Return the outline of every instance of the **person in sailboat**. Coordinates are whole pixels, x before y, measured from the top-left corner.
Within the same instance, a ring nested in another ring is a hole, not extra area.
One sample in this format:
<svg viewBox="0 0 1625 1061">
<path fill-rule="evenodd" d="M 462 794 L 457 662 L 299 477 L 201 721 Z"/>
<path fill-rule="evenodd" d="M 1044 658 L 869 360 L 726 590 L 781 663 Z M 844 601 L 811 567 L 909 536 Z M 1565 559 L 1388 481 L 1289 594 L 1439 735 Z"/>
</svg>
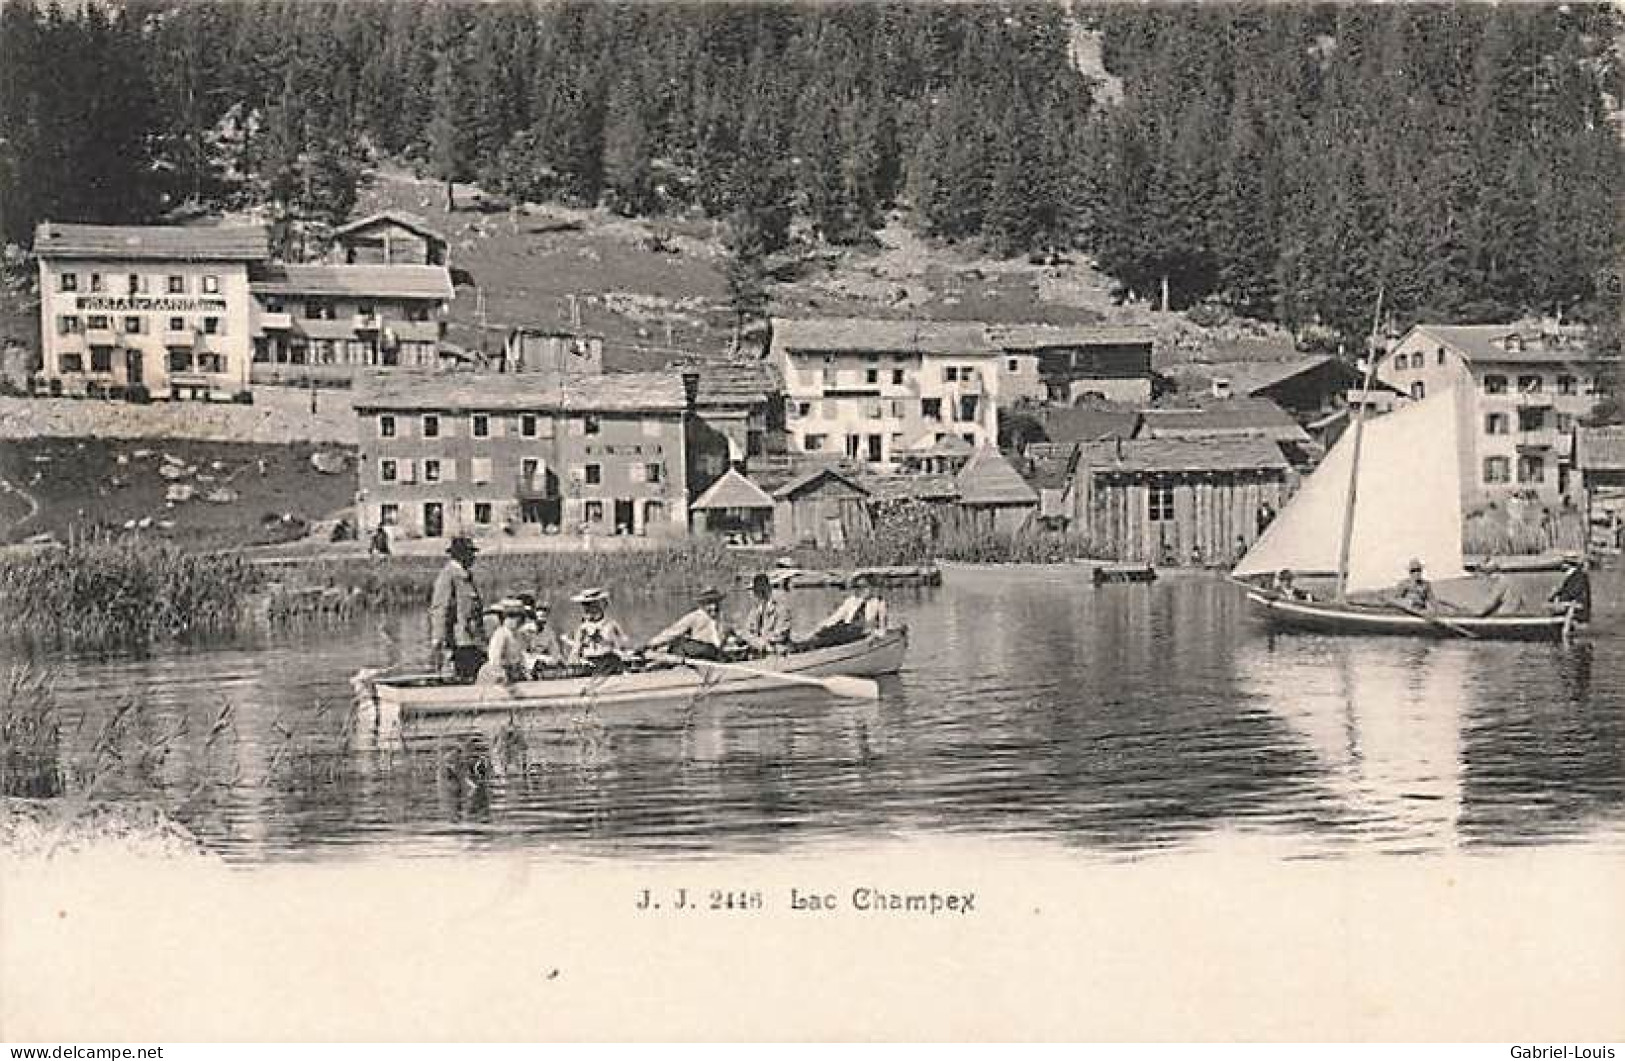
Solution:
<svg viewBox="0 0 1625 1061">
<path fill-rule="evenodd" d="M 1437 601 L 1430 582 L 1425 578 L 1423 562 L 1414 558 L 1408 564 L 1407 577 L 1399 582 L 1389 596 L 1389 602 L 1403 611 L 1431 611 L 1435 609 Z"/>
<path fill-rule="evenodd" d="M 1270 588 L 1279 597 L 1286 600 L 1307 601 L 1313 600 L 1312 595 L 1296 585 L 1294 572 L 1288 568 L 1276 572 Z"/>
<path fill-rule="evenodd" d="M 1591 610 L 1591 585 L 1587 561 L 1581 555 L 1570 553 L 1563 556 L 1565 579 L 1550 596 L 1548 602 L 1554 612 L 1561 613 L 1572 610 L 1573 619 L 1580 622 L 1589 621 Z"/>
</svg>

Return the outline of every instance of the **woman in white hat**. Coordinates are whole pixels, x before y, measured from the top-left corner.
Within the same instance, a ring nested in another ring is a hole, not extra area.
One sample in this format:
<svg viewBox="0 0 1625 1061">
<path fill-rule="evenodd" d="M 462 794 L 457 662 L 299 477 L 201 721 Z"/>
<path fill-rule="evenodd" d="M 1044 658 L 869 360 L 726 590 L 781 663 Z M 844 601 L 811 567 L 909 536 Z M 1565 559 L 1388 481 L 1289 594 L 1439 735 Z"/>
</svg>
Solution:
<svg viewBox="0 0 1625 1061">
<path fill-rule="evenodd" d="M 500 623 L 487 645 L 486 658 L 475 679 L 477 684 L 506 684 L 523 680 L 527 677 L 524 642 L 520 634 L 520 628 L 528 616 L 528 610 L 523 602 L 515 598 L 504 598 L 487 611 L 500 617 Z"/>
<path fill-rule="evenodd" d="M 621 669 L 624 664 L 624 656 L 630 651 L 631 641 L 616 621 L 605 614 L 609 596 L 604 589 L 595 587 L 578 592 L 570 599 L 582 607 L 583 616 L 572 644 L 570 663 L 588 666 L 602 673 L 612 673 Z"/>
</svg>

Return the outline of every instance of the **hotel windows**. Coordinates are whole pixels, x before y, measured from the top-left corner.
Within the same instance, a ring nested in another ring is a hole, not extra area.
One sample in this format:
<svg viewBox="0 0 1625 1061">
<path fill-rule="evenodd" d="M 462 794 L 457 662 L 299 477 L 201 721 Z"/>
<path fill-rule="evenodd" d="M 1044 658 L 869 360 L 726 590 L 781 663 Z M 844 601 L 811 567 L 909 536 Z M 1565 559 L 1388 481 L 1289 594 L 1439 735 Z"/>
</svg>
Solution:
<svg viewBox="0 0 1625 1061">
<path fill-rule="evenodd" d="M 1518 431 L 1523 432 L 1531 432 L 1543 430 L 1546 426 L 1545 419 L 1545 410 L 1541 408 L 1525 408 L 1518 410 Z"/>
<path fill-rule="evenodd" d="M 64 373 L 78 373 L 83 371 L 83 359 L 80 353 L 61 353 L 59 359 L 60 371 Z"/>
<path fill-rule="evenodd" d="M 924 420 L 941 420 L 942 402 L 940 398 L 921 398 L 921 415 Z"/>
<path fill-rule="evenodd" d="M 145 277 L 139 274 L 127 274 L 127 280 L 128 294 L 132 296 L 146 293 L 148 289 L 147 281 Z"/>
<path fill-rule="evenodd" d="M 962 422 L 973 422 L 977 419 L 978 399 L 976 395 L 966 395 L 959 398 L 956 410 L 956 419 Z"/>
<path fill-rule="evenodd" d="M 486 502 L 476 502 L 474 505 L 474 520 L 476 524 L 486 525 L 492 523 L 492 507 L 490 503 Z"/>
<path fill-rule="evenodd" d="M 87 318 L 86 325 L 89 330 L 106 330 L 110 327 L 109 318 L 105 315 L 92 315 Z"/>
<path fill-rule="evenodd" d="M 878 384 L 879 380 L 879 370 L 876 368 L 869 368 L 865 370 L 865 383 L 871 385 Z"/>
<path fill-rule="evenodd" d="M 587 485 L 600 485 L 602 481 L 602 465 L 595 463 L 584 465 L 584 480 Z"/>
<path fill-rule="evenodd" d="M 1173 521 L 1174 517 L 1174 490 L 1173 485 L 1153 484 L 1148 491 L 1148 519 L 1153 522 Z"/>
<path fill-rule="evenodd" d="M 207 294 L 217 294 L 220 289 L 218 276 L 206 275 L 202 277 L 202 291 Z M 277 311 L 281 311 L 279 306 Z"/>
<path fill-rule="evenodd" d="M 392 460 L 384 460 L 380 462 L 379 469 L 380 481 L 384 483 L 392 483 L 397 481 L 398 470 L 396 461 Z"/>
<path fill-rule="evenodd" d="M 192 356 L 190 351 L 183 349 L 171 349 L 168 354 L 168 368 L 171 373 L 189 372 L 192 367 Z"/>
<path fill-rule="evenodd" d="M 1483 464 L 1483 481 L 1488 484 L 1503 483 L 1510 481 L 1510 469 L 1508 457 L 1502 456 L 1492 456 L 1484 459 Z"/>
<path fill-rule="evenodd" d="M 1413 400 L 1421 400 L 1425 398 L 1426 390 L 1426 384 L 1419 380 L 1412 383 L 1410 390 L 1410 395 Z"/>
<path fill-rule="evenodd" d="M 198 370 L 206 373 L 220 373 L 224 371 L 224 355 L 212 352 L 204 352 L 197 355 Z"/>
<path fill-rule="evenodd" d="M 657 524 L 665 519 L 665 508 L 662 502 L 655 500 L 645 502 L 644 515 L 644 523 L 646 527 L 650 524 Z"/>
<path fill-rule="evenodd" d="M 819 452 L 824 450 L 826 446 L 827 438 L 826 434 L 807 434 L 803 440 L 803 449 L 807 452 Z"/>
<path fill-rule="evenodd" d="M 1441 366 L 1445 365 L 1446 361 L 1446 349 L 1443 347 L 1438 347 L 1436 353 L 1436 363 Z"/>
<path fill-rule="evenodd" d="M 960 379 L 958 366 L 945 366 L 943 370 L 943 378 L 945 382 L 955 382 Z"/>
<path fill-rule="evenodd" d="M 126 334 L 140 334 L 142 331 L 142 318 L 138 316 L 126 316 L 123 322 L 123 329 Z"/>
<path fill-rule="evenodd" d="M 379 515 L 379 521 L 382 526 L 393 526 L 397 524 L 399 516 L 399 507 L 397 504 L 389 503 L 380 506 Z"/>
<path fill-rule="evenodd" d="M 905 371 L 900 368 L 892 369 L 892 384 L 899 386 L 904 385 L 905 381 Z"/>
<path fill-rule="evenodd" d="M 82 333 L 82 323 L 79 317 L 75 315 L 63 315 L 58 317 L 58 333 L 64 335 Z"/>
<path fill-rule="evenodd" d="M 600 433 L 601 429 L 601 425 L 598 417 L 589 415 L 584 417 L 582 424 L 583 428 L 583 433 L 587 435 L 596 435 Z"/>
<path fill-rule="evenodd" d="M 659 463 L 647 463 L 644 468 L 646 481 L 650 483 L 657 483 L 661 482 L 663 471 L 663 465 Z"/>
<path fill-rule="evenodd" d="M 1408 355 L 1403 354 L 1395 355 L 1393 367 L 1397 371 L 1405 370 L 1408 366 Z"/>
<path fill-rule="evenodd" d="M 335 305 L 331 300 L 318 298 L 310 298 L 305 301 L 304 314 L 306 319 L 317 320 L 332 320 L 336 319 Z"/>
<path fill-rule="evenodd" d="M 172 294 L 184 294 L 186 290 L 185 277 L 172 275 L 167 277 L 166 286 L 167 293 Z"/>
<path fill-rule="evenodd" d="M 1539 483 L 1544 481 L 1544 457 L 1537 455 L 1521 455 L 1518 459 L 1518 482 L 1523 483 Z"/>
<path fill-rule="evenodd" d="M 99 293 L 103 291 L 103 279 L 102 274 L 96 273 L 89 274 L 89 290 L 93 293 Z"/>
<path fill-rule="evenodd" d="M 471 417 L 471 435 L 475 438 L 485 438 L 489 437 L 489 419 L 487 415 L 483 414 L 476 414 Z"/>
<path fill-rule="evenodd" d="M 172 333 L 177 333 L 185 331 L 185 319 L 182 317 L 170 317 L 168 323 L 168 330 Z"/>
<path fill-rule="evenodd" d="M 59 278 L 59 290 L 63 292 L 74 292 L 78 291 L 78 276 L 74 273 L 62 273 Z"/>
<path fill-rule="evenodd" d="M 1540 375 L 1523 375 L 1518 378 L 1518 389 L 1520 393 L 1529 394 L 1541 393 L 1543 381 Z"/>
<path fill-rule="evenodd" d="M 439 482 L 441 478 L 441 461 L 434 459 L 426 459 L 423 464 L 423 481 L 430 484 Z"/>
<path fill-rule="evenodd" d="M 96 347 L 91 350 L 91 367 L 93 372 L 104 373 L 112 372 L 112 347 Z"/>
<path fill-rule="evenodd" d="M 380 437 L 389 438 L 396 437 L 396 418 L 392 415 L 385 414 L 380 416 L 379 421 L 379 431 Z"/>
<path fill-rule="evenodd" d="M 604 506 L 602 501 L 596 500 L 585 501 L 584 510 L 584 520 L 589 523 L 602 523 L 604 518 Z"/>
<path fill-rule="evenodd" d="M 866 419 L 882 419 L 882 405 L 879 399 L 867 399 L 864 403 L 864 415 Z"/>
<path fill-rule="evenodd" d="M 537 436 L 537 416 L 533 414 L 523 414 L 520 419 L 521 435 L 528 438 Z"/>
<path fill-rule="evenodd" d="M 427 438 L 437 438 L 440 434 L 440 419 L 438 415 L 432 414 L 424 414 L 422 422 L 422 437 Z"/>
<path fill-rule="evenodd" d="M 1506 394 L 1508 387 L 1508 379 L 1505 375 L 1491 374 L 1484 377 L 1483 383 L 1486 394 L 1495 395 Z"/>
<path fill-rule="evenodd" d="M 1015 358 L 1010 358 L 1007 362 L 1008 372 L 1015 373 L 1019 372 L 1019 360 Z"/>
<path fill-rule="evenodd" d="M 1509 433 L 1509 423 L 1507 415 L 1503 413 L 1488 413 L 1485 418 L 1485 433 L 1489 435 L 1503 435 Z"/>
<path fill-rule="evenodd" d="M 217 335 L 222 333 L 221 320 L 219 317 L 207 316 L 202 319 L 203 333 L 210 335 Z"/>
<path fill-rule="evenodd" d="M 1556 384 L 1558 393 L 1564 395 L 1572 395 L 1577 393 L 1577 381 L 1575 377 L 1568 375 L 1559 375 L 1556 380 Z"/>
</svg>

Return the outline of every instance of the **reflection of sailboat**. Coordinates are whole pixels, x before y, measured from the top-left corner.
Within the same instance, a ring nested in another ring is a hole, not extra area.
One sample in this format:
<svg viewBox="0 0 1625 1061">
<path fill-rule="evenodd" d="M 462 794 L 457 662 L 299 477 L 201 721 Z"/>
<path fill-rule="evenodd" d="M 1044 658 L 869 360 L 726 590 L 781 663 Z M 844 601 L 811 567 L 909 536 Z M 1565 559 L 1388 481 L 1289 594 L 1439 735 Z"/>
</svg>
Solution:
<svg viewBox="0 0 1625 1061">
<path fill-rule="evenodd" d="M 1388 647 L 1360 639 L 1323 641 L 1258 639 L 1239 648 L 1236 673 L 1241 694 L 1260 701 L 1302 739 L 1317 760 L 1321 778 L 1337 802 L 1340 813 L 1363 838 L 1406 850 L 1456 847 L 1462 803 L 1461 728 L 1477 649 L 1467 645 L 1418 646 L 1411 652 L 1396 654 Z"/>
<path fill-rule="evenodd" d="M 1248 601 L 1275 627 L 1333 633 L 1395 634 L 1496 639 L 1541 639 L 1562 637 L 1569 619 L 1560 613 L 1499 610 L 1489 615 L 1475 614 L 1489 601 L 1487 581 L 1465 574 L 1463 554 L 1461 488 L 1465 408 L 1461 391 L 1452 388 L 1367 423 L 1360 416 L 1231 574 L 1249 585 Z M 1433 615 L 1383 601 L 1374 592 L 1395 585 L 1412 559 L 1423 563 L 1437 598 L 1458 608 Z M 1267 586 L 1267 578 L 1282 571 L 1293 572 L 1296 594 Z"/>
</svg>

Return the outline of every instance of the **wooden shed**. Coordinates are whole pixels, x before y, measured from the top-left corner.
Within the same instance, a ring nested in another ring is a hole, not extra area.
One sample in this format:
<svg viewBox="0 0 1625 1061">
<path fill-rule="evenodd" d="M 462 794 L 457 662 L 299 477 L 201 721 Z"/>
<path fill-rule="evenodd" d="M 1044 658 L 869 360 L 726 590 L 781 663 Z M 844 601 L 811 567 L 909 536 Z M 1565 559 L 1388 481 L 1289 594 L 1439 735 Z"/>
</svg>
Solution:
<svg viewBox="0 0 1625 1061">
<path fill-rule="evenodd" d="M 999 451 L 991 447 L 982 447 L 975 452 L 955 477 L 962 517 L 962 525 L 978 530 L 1011 533 L 1025 528 L 1035 515 L 1041 498 Z"/>
<path fill-rule="evenodd" d="M 1278 445 L 1269 438 L 1242 435 L 1233 437 L 1136 439 L 1085 443 L 1080 447 L 1070 492 L 1074 527 L 1084 533 L 1110 557 L 1124 561 L 1164 564 L 1227 566 L 1256 539 L 1257 513 L 1262 502 L 1279 512 L 1288 496 L 1290 468 Z"/>
<path fill-rule="evenodd" d="M 831 467 L 811 469 L 774 490 L 774 542 L 781 545 L 810 544 L 827 548 L 839 548 L 856 537 L 868 533 L 871 525 L 867 507 L 869 492 L 854 479 Z"/>
<path fill-rule="evenodd" d="M 772 531 L 776 504 L 773 498 L 736 469 L 729 469 L 690 505 L 695 532 L 722 536 L 737 544 L 765 544 L 773 539 Z"/>
</svg>

